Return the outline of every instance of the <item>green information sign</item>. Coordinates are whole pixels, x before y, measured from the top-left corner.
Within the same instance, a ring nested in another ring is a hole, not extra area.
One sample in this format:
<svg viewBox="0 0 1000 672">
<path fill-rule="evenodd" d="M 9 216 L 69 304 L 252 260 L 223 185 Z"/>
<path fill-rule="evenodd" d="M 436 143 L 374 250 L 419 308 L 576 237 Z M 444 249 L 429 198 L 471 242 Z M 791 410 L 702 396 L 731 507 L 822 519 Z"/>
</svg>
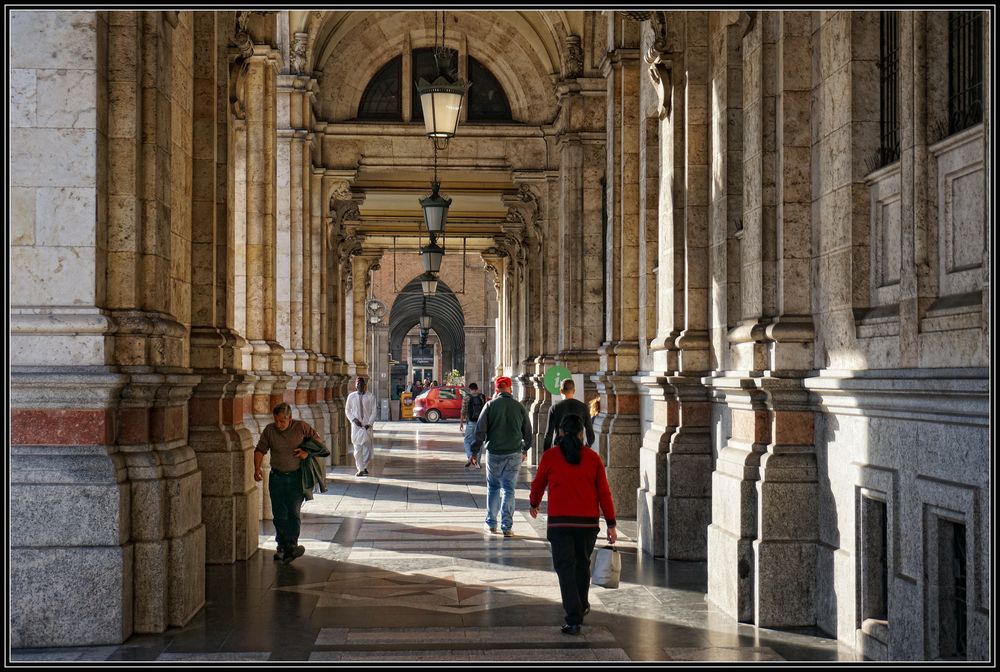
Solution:
<svg viewBox="0 0 1000 672">
<path fill-rule="evenodd" d="M 545 372 L 543 381 L 545 388 L 552 394 L 557 396 L 560 392 L 560 388 L 562 381 L 571 378 L 572 374 L 566 367 L 560 366 L 552 366 Z"/>
</svg>

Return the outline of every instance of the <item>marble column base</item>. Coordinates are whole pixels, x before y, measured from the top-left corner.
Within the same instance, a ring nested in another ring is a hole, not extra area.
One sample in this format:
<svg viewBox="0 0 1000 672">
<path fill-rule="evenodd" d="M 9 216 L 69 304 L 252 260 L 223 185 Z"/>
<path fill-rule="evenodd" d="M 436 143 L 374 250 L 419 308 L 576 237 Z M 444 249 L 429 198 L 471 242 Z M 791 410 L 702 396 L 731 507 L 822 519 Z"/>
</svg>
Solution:
<svg viewBox="0 0 1000 672">
<path fill-rule="evenodd" d="M 656 495 L 648 491 L 639 489 L 637 493 L 637 499 L 636 518 L 638 534 L 638 545 L 642 553 L 653 557 L 660 558 L 665 556 L 665 525 L 666 517 L 665 498 L 661 495 Z"/>
<path fill-rule="evenodd" d="M 133 548 L 127 545 L 76 547 L 12 548 L 10 554 L 9 634 L 11 647 L 60 647 L 120 644 L 134 633 L 132 618 Z"/>
<path fill-rule="evenodd" d="M 707 530 L 708 566 L 707 570 L 708 582 L 707 600 L 728 616 L 740 622 L 752 623 L 754 618 L 753 589 L 754 591 L 753 572 L 754 553 L 751 540 L 741 538 L 713 523 Z"/>
<path fill-rule="evenodd" d="M 791 541 L 757 541 L 752 542 L 756 565 L 754 623 L 759 627 L 769 628 L 814 626 L 816 622 L 815 595 L 816 585 L 816 546 L 815 542 Z"/>
</svg>

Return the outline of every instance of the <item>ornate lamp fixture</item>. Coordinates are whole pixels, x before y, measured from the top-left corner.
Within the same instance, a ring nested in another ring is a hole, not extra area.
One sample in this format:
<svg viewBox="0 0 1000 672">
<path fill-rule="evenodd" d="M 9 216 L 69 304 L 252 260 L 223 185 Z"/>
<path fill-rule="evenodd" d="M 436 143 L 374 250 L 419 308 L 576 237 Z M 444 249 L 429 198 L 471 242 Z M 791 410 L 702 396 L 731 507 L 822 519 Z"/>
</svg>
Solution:
<svg viewBox="0 0 1000 672">
<path fill-rule="evenodd" d="M 441 138 L 446 140 L 455 135 L 464 99 L 470 84 L 458 78 L 452 63 L 451 53 L 446 46 L 445 36 L 446 30 L 446 13 L 442 11 L 442 21 L 441 42 L 438 44 L 437 15 L 435 11 L 435 37 L 434 56 L 437 69 L 437 76 L 432 83 L 422 78 L 415 84 L 420 96 L 427 135 L 433 139 Z"/>
<path fill-rule="evenodd" d="M 438 282 L 438 278 L 434 273 L 426 272 L 420 277 L 421 287 L 425 297 L 437 295 L 436 294 Z"/>
<path fill-rule="evenodd" d="M 430 329 L 432 321 L 431 316 L 427 313 L 426 306 L 426 297 L 423 302 L 423 306 L 422 313 L 419 319 L 420 326 L 422 331 L 426 331 Z"/>
<path fill-rule="evenodd" d="M 436 149 L 435 150 L 435 176 L 432 182 L 432 194 L 428 197 L 419 200 L 420 204 L 423 209 L 424 221 L 428 231 L 432 238 L 437 235 L 443 233 L 448 210 L 452 202 L 450 198 L 441 197 L 439 193 L 440 184 L 437 180 Z"/>
<path fill-rule="evenodd" d="M 452 55 L 446 44 L 446 13 L 441 11 L 442 27 L 439 44 L 437 26 L 439 20 L 435 11 L 435 36 L 434 55 L 438 75 L 431 83 L 422 78 L 416 83 L 424 115 L 426 134 L 432 140 L 434 159 L 434 175 L 431 195 L 419 200 L 430 240 L 420 251 L 425 272 L 420 281 L 426 297 L 436 294 L 437 278 L 435 274 L 439 273 L 444 250 L 436 243 L 437 235 L 443 235 L 451 199 L 442 197 L 439 192 L 440 185 L 437 172 L 438 139 L 446 141 L 455 135 L 464 99 L 470 84 L 458 78 L 452 63 Z"/>
<path fill-rule="evenodd" d="M 444 253 L 444 249 L 437 245 L 433 238 L 428 245 L 421 248 L 421 253 L 424 270 L 428 273 L 439 273 Z"/>
</svg>

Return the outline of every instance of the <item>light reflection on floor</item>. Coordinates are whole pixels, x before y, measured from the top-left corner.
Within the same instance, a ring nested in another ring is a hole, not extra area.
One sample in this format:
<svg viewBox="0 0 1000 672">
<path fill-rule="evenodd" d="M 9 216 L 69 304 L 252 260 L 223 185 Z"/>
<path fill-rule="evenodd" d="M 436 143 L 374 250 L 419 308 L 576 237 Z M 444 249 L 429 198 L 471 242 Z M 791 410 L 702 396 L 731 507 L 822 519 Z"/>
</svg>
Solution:
<svg viewBox="0 0 1000 672">
<path fill-rule="evenodd" d="M 301 540 L 307 554 L 288 566 L 273 562 L 273 525 L 262 523 L 259 552 L 246 562 L 207 568 L 207 605 L 188 625 L 156 635 L 136 635 L 120 646 L 13 650 L 12 661 L 144 660 L 149 661 L 428 661 L 485 663 L 491 661 L 726 661 L 855 660 L 851 651 L 819 635 L 762 630 L 734 622 L 705 602 L 705 563 L 668 563 L 643 556 L 637 564 L 635 521 L 619 520 L 623 569 L 621 586 L 614 590 L 591 587 L 591 610 L 580 637 L 563 636 L 558 586 L 545 539 L 544 514 L 533 520 L 527 515 L 527 494 L 533 468 L 522 469 L 516 500 L 515 537 L 507 538 L 482 532 L 486 495 L 484 470 L 467 470 L 457 421 L 437 423 L 378 423 L 376 457 L 368 478 L 355 478 L 353 464 L 330 468 L 327 491 L 304 504 Z"/>
</svg>

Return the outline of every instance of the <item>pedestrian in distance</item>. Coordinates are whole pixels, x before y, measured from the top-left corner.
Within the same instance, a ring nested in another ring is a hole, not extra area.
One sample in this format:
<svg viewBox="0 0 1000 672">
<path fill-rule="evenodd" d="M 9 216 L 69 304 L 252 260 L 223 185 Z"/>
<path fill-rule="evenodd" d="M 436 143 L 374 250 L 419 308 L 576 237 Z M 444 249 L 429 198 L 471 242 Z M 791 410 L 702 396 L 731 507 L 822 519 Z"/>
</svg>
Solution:
<svg viewBox="0 0 1000 672">
<path fill-rule="evenodd" d="M 585 614 L 589 613 L 590 560 L 600 527 L 599 516 L 602 512 L 606 522 L 608 543 L 613 545 L 617 539 L 615 512 L 604 466 L 599 456 L 584 443 L 584 422 L 578 415 L 567 415 L 561 422 L 556 444 L 559 448 L 544 452 L 531 487 L 529 501 L 531 518 L 536 518 L 544 493 L 548 491 L 547 539 L 550 543 L 554 569 L 557 574 L 565 620 L 561 630 L 564 634 L 579 635 Z"/>
<path fill-rule="evenodd" d="M 487 489 L 487 511 L 484 527 L 489 533 L 496 534 L 498 522 L 504 537 L 513 537 L 513 515 L 515 507 L 515 487 L 521 464 L 526 461 L 528 451 L 532 444 L 532 430 L 529 416 L 521 403 L 514 399 L 511 393 L 513 383 L 509 377 L 504 376 L 496 379 L 496 390 L 498 394 L 483 407 L 476 425 L 475 439 L 471 447 L 472 459 L 470 466 L 478 466 L 480 451 L 485 447 L 487 454 L 486 467 Z"/>
<path fill-rule="evenodd" d="M 584 420 L 586 436 L 586 445 L 593 446 L 595 439 L 591 418 L 588 407 L 585 403 L 574 398 L 575 392 L 575 384 L 572 378 L 567 378 L 561 382 L 560 391 L 563 399 L 551 406 L 549 413 L 543 448 L 543 452 L 552 446 L 558 429 L 563 419 L 568 415 L 576 415 Z"/>
<path fill-rule="evenodd" d="M 364 477 L 369 475 L 368 468 L 373 457 L 373 425 L 377 416 L 377 407 L 374 394 L 366 393 L 367 382 L 362 376 L 357 376 L 355 383 L 356 390 L 348 395 L 345 406 L 345 412 L 348 419 L 352 424 L 351 435 L 353 449 L 357 470 L 356 477 Z"/>
<path fill-rule="evenodd" d="M 486 403 L 485 395 L 480 393 L 477 383 L 473 382 L 468 385 L 468 393 L 463 399 L 460 417 L 459 429 L 464 432 L 464 446 L 467 459 L 466 468 L 473 466 L 472 453 L 472 446 L 475 439 L 475 431 L 479 416 Z M 482 466 L 477 464 L 478 468 Z"/>
</svg>

